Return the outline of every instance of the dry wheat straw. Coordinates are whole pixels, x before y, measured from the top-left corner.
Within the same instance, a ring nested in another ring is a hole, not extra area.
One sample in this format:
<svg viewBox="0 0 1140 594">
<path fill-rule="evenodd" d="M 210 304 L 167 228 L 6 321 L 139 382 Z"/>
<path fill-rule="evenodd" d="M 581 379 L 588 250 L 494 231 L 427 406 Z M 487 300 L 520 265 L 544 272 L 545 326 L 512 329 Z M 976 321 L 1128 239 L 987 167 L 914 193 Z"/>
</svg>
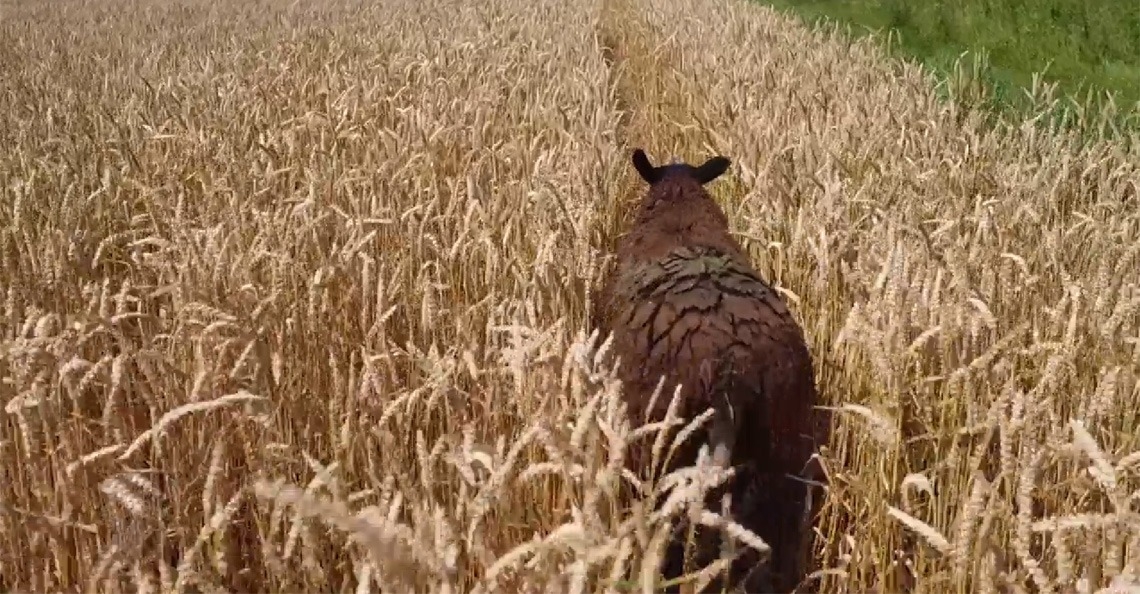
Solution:
<svg viewBox="0 0 1140 594">
<path fill-rule="evenodd" d="M 639 185 L 627 162 L 633 145 L 695 161 L 715 152 L 734 160 L 732 176 L 713 190 L 757 264 L 804 322 L 835 431 L 821 456 L 829 478 L 815 576 L 827 592 L 1134 592 L 1140 570 L 1137 467 L 1140 456 L 1140 247 L 1140 146 L 1045 128 L 1036 117 L 989 126 L 970 107 L 983 91 L 958 77 L 959 102 L 940 101 L 931 75 L 827 29 L 814 31 L 745 0 L 492 0 L 481 3 L 335 0 L 323 3 L 92 0 L 73 4 L 8 3 L 0 32 L 0 188 L 0 387 L 6 419 L 0 438 L 0 589 L 27 591 L 406 591 L 447 592 L 652 591 L 671 519 L 683 516 L 721 526 L 724 520 L 695 502 L 725 474 L 694 468 L 642 483 L 623 466 L 624 446 L 636 439 L 661 462 L 688 429 L 675 417 L 645 428 L 623 415 L 608 341 L 586 325 L 593 289 Z M 1042 114 L 1059 99 L 1037 82 L 1032 94 Z M 758 538 L 728 526 L 737 541 L 762 549 Z M 704 581 L 723 568 L 718 564 L 683 579 Z M 1082 114 L 1094 132 L 1107 114 Z"/>
</svg>

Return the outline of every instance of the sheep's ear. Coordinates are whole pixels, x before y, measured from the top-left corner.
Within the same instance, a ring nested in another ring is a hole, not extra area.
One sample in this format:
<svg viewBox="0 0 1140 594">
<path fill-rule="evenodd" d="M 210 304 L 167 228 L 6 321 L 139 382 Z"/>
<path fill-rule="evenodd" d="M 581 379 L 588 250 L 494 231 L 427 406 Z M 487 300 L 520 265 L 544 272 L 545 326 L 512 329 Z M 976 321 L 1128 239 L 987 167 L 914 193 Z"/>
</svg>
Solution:
<svg viewBox="0 0 1140 594">
<path fill-rule="evenodd" d="M 638 148 L 633 151 L 632 162 L 639 175 L 648 183 L 652 185 L 660 178 L 657 170 L 650 162 L 648 158 L 642 149 Z"/>
<path fill-rule="evenodd" d="M 717 156 L 710 159 L 696 169 L 697 179 L 703 185 L 715 179 L 724 173 L 730 165 L 731 161 L 725 157 Z"/>
</svg>

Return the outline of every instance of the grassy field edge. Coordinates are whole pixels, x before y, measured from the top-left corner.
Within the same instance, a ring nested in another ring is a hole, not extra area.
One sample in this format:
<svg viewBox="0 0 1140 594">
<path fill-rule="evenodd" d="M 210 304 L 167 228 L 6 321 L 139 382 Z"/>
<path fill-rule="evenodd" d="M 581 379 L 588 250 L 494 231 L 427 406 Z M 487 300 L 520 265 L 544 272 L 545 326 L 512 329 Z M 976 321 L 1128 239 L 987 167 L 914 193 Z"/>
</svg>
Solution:
<svg viewBox="0 0 1140 594">
<path fill-rule="evenodd" d="M 936 75 L 942 96 L 985 108 L 1003 117 L 1017 119 L 1040 115 L 1043 106 L 1051 104 L 1047 118 L 1037 118 L 1048 124 L 1095 133 L 1102 130 L 1101 120 L 1107 118 L 1113 124 L 1103 131 L 1117 136 L 1140 130 L 1140 8 L 1121 7 L 1108 13 L 1103 2 L 1076 3 L 1065 0 L 1044 0 L 1036 10 L 995 0 L 975 0 L 953 7 L 933 3 L 917 4 L 903 0 L 755 0 L 817 28 L 835 28 L 852 37 L 872 37 L 894 57 L 917 61 Z"/>
</svg>

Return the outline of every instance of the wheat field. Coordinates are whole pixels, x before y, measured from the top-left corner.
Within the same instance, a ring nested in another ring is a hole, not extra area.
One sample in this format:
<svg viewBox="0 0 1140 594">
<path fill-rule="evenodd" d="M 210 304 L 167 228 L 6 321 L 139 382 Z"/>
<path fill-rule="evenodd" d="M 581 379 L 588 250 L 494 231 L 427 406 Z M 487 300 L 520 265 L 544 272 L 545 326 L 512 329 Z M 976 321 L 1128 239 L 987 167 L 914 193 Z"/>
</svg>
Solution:
<svg viewBox="0 0 1140 594">
<path fill-rule="evenodd" d="M 933 76 L 833 31 L 812 30 L 747 0 L 497 0 L 273 2 L 74 0 L 57 3 L 4 0 L 0 7 L 0 395 L 5 407 L 0 442 L 0 592 L 650 592 L 665 520 L 647 501 L 620 499 L 620 450 L 636 434 L 619 407 L 611 360 L 586 316 L 610 252 L 642 185 L 628 162 L 631 149 L 644 146 L 654 160 L 725 155 L 735 164 L 711 189 L 761 272 L 783 292 L 809 338 L 823 400 L 835 414 L 832 441 L 820 452 L 829 476 L 811 588 L 820 592 L 1136 592 L 1140 571 L 1140 143 L 1098 139 L 1020 121 L 984 126 L 984 115 L 938 97 Z M 1043 114 L 1054 99 L 1044 84 L 1034 92 Z"/>
</svg>

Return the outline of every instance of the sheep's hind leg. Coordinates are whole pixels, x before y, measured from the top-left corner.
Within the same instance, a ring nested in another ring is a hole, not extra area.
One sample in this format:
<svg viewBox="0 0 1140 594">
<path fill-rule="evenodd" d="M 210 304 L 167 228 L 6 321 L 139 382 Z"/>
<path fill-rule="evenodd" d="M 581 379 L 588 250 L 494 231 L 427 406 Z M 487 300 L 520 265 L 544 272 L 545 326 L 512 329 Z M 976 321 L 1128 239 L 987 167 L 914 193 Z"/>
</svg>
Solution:
<svg viewBox="0 0 1140 594">
<path fill-rule="evenodd" d="M 710 462 L 710 466 L 724 471 L 732 467 L 732 460 L 737 431 L 733 410 L 726 400 L 719 405 L 707 433 L 708 439 L 707 444 L 701 448 L 700 459 Z M 723 575 L 730 579 L 731 568 L 735 563 L 736 547 L 731 537 L 710 527 L 701 527 L 709 539 L 719 538 L 719 553 L 713 553 L 712 548 L 705 548 L 701 566 L 706 565 L 718 559 L 729 559 L 730 567 Z M 729 483 L 715 489 L 721 491 L 719 515 L 730 522 L 734 519 L 732 505 L 732 478 Z M 719 577 L 711 580 L 704 592 L 719 592 L 732 583 L 732 580 Z M 713 536 L 712 532 L 720 532 L 718 536 Z"/>
<path fill-rule="evenodd" d="M 732 452 L 735 445 L 736 426 L 733 420 L 731 407 L 727 405 L 720 407 L 714 419 L 709 435 L 712 446 L 712 464 L 719 469 L 729 469 L 732 465 Z M 721 516 L 727 520 L 732 520 L 731 500 L 732 496 L 732 488 L 726 488 L 721 498 Z M 731 558 L 734 554 L 734 547 L 731 538 L 721 538 L 721 556 Z"/>
<path fill-rule="evenodd" d="M 674 528 L 674 538 L 667 548 L 664 562 L 666 579 L 679 577 L 683 565 L 685 536 L 689 527 L 693 528 L 696 545 L 694 561 L 697 567 L 704 567 L 720 558 L 734 559 L 736 548 L 731 538 L 711 526 L 690 525 L 688 521 L 682 520 Z M 707 441 L 698 450 L 696 464 L 724 470 L 732 467 L 732 458 L 737 431 L 737 424 L 727 400 L 717 407 L 707 432 Z M 727 520 L 733 520 L 732 497 L 733 488 L 731 484 L 718 486 L 713 492 L 722 491 L 720 499 L 720 516 Z M 711 581 L 701 592 L 720 592 L 733 581 L 718 577 Z M 665 589 L 667 593 L 678 592 L 677 587 Z M 730 577 L 730 571 L 725 571 L 725 577 Z M 707 508 L 711 511 L 716 507 L 711 505 Z M 719 547 L 715 546 L 719 537 Z"/>
</svg>

